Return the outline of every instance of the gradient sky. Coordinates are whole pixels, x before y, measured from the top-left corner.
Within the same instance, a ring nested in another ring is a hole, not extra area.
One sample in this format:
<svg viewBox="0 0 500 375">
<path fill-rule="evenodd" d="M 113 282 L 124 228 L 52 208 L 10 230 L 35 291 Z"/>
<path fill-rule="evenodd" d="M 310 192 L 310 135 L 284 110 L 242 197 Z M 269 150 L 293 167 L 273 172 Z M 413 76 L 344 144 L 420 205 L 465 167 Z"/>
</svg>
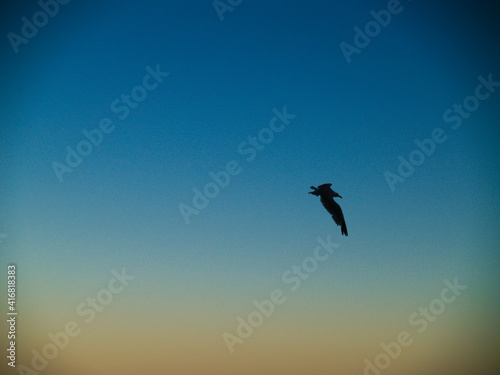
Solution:
<svg viewBox="0 0 500 375">
<path fill-rule="evenodd" d="M 18 364 L 31 365 L 32 349 L 41 350 L 49 341 L 47 334 L 63 330 L 66 323 L 74 320 L 83 331 L 40 373 L 105 374 L 363 374 L 365 357 L 371 360 L 380 352 L 380 341 L 394 341 L 402 330 L 410 331 L 416 340 L 382 373 L 412 375 L 423 373 L 456 374 L 498 370 L 498 265 L 499 223 L 498 121 L 500 92 L 493 92 L 455 131 L 442 115 L 476 91 L 479 76 L 500 82 L 498 5 L 468 1 L 435 4 L 421 1 L 401 1 L 402 11 L 348 63 L 338 45 L 343 42 L 354 44 L 355 27 L 363 28 L 372 18 L 369 11 L 387 9 L 387 2 L 354 2 L 244 1 L 219 18 L 211 1 L 150 1 L 139 2 L 69 2 L 15 54 L 6 34 L 21 33 L 22 17 L 30 19 L 40 9 L 35 0 L 14 5 L 1 11 L 2 58 L 0 106 L 0 220 L 1 280 L 6 280 L 7 264 L 18 265 Z M 282 289 L 287 300 L 230 355 L 221 335 L 236 332 L 237 320 L 255 310 L 252 301 L 268 299 L 274 289 Z M 435 128 L 442 128 L 448 138 L 403 182 L 390 189 L 383 173 L 397 173 L 399 155 L 407 158 L 417 147 L 413 140 L 430 138 Z M 411 314 L 440 296 L 446 278 L 469 286 L 421 335 L 407 321 Z M 178 204 L 192 205 L 193 189 L 201 189 L 233 159 L 242 170 L 186 225 Z M 51 163 L 65 161 L 68 146 L 73 148 L 106 117 L 115 128 L 59 183 Z M 136 278 L 88 325 L 75 309 L 89 297 L 95 297 L 123 267 Z M 340 245 L 295 292 L 282 279 L 282 274 L 311 255 L 319 235 Z M 144 81 L 148 66 L 170 73 L 123 121 L 111 108 L 112 103 Z M 240 144 L 256 134 L 284 107 L 296 117 L 250 161 L 237 150 Z M 350 237 L 343 237 L 316 197 L 307 194 L 310 186 L 330 182 L 340 195 Z M 0 366 L 13 374 L 4 359 Z M 7 335 L 2 327 L 2 350 Z"/>
</svg>

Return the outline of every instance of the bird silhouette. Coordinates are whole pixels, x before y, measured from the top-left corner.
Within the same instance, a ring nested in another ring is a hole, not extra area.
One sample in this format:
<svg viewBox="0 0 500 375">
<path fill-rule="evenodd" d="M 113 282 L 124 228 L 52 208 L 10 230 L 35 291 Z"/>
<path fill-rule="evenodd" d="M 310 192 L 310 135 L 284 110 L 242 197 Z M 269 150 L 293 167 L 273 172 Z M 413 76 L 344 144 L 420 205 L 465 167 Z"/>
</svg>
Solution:
<svg viewBox="0 0 500 375">
<path fill-rule="evenodd" d="M 310 188 L 314 190 L 308 193 L 320 197 L 320 200 L 325 209 L 330 213 L 335 223 L 339 226 L 341 226 L 341 234 L 347 236 L 348 234 L 346 225 L 343 213 L 341 208 L 338 204 L 333 198 L 336 197 L 343 198 L 339 194 L 331 189 L 332 184 L 328 183 L 329 184 L 322 184 L 317 187 L 311 186 Z"/>
</svg>

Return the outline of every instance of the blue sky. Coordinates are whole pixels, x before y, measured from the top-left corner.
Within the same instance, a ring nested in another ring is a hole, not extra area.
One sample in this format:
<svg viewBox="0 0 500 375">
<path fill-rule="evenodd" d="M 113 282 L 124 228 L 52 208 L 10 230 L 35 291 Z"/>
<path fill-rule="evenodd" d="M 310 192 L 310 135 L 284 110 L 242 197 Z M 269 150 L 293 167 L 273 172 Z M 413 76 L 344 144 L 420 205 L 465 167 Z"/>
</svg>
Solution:
<svg viewBox="0 0 500 375">
<path fill-rule="evenodd" d="M 451 5 L 401 1 L 402 11 L 348 63 L 339 47 L 340 42 L 354 43 L 354 26 L 363 29 L 372 18 L 369 11 L 387 9 L 387 2 L 340 4 L 323 1 L 312 4 L 294 1 L 242 2 L 220 20 L 210 1 L 62 4 L 56 16 L 15 53 L 6 36 L 2 45 L 1 173 L 2 181 L 0 232 L 9 236 L 1 242 L 4 263 L 16 262 L 22 275 L 20 284 L 27 289 L 26 306 L 37 306 L 44 318 L 55 312 L 40 296 L 40 290 L 49 290 L 50 300 L 68 296 L 58 311 L 66 311 L 108 279 L 109 270 L 129 267 L 139 280 L 123 306 L 149 294 L 154 310 L 174 303 L 190 311 L 195 320 L 213 322 L 194 313 L 212 298 L 219 301 L 214 316 L 233 316 L 219 310 L 224 303 L 238 311 L 279 285 L 281 273 L 312 250 L 317 237 L 330 235 L 340 246 L 338 255 L 314 276 L 301 298 L 310 298 L 300 306 L 290 305 L 289 311 L 314 311 L 314 304 L 343 304 L 342 298 L 363 309 L 410 306 L 414 299 L 430 297 L 444 279 L 458 276 L 470 283 L 487 311 L 491 311 L 492 281 L 497 280 L 498 216 L 498 91 L 484 99 L 456 131 L 443 118 L 443 112 L 475 93 L 479 76 L 499 81 L 495 8 L 482 10 L 469 1 Z M 430 138 L 435 128 L 442 128 L 449 137 L 392 193 L 384 177 L 385 171 L 397 172 L 399 154 L 406 158 L 416 149 L 414 140 Z M 194 188 L 201 189 L 211 180 L 209 173 L 221 171 L 234 159 L 242 170 L 187 226 L 179 210 L 179 203 L 192 204 Z M 95 129 L 103 118 L 109 118 L 115 127 L 60 184 L 52 168 L 53 161 L 64 162 L 67 146 L 75 147 L 85 138 L 81 131 Z M 123 121 L 111 110 L 111 103 L 143 82 L 148 66 L 169 73 Z M 250 136 L 257 135 L 282 108 L 297 116 L 250 162 L 237 149 Z M 340 195 L 350 237 L 343 237 L 316 197 L 307 194 L 310 186 L 330 182 Z M 36 3 L 26 2 L 2 14 L 2 35 L 21 32 L 21 17 L 31 17 L 39 9 Z"/>
</svg>

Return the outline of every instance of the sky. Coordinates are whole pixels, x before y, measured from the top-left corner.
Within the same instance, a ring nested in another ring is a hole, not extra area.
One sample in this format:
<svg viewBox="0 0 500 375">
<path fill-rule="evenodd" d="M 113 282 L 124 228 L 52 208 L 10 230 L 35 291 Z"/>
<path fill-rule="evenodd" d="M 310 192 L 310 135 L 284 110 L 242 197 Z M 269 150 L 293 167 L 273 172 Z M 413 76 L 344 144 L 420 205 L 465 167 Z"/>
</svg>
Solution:
<svg viewBox="0 0 500 375">
<path fill-rule="evenodd" d="M 6 374 L 247 374 L 491 374 L 499 372 L 498 273 L 499 218 L 498 125 L 500 97 L 498 5 L 491 2 L 362 1 L 353 3 L 281 1 L 184 1 L 58 2 L 41 0 L 5 5 L 1 13 L 0 170 L 0 281 L 6 291 L 9 265 L 15 265 L 16 287 L 15 366 L 5 357 L 0 365 Z M 345 215 L 349 236 L 343 235 L 308 187 L 330 182 Z M 1 341 L 4 352 L 12 345 L 7 324 L 2 324 Z M 9 305 L 2 296 L 2 311 L 7 314 Z"/>
</svg>

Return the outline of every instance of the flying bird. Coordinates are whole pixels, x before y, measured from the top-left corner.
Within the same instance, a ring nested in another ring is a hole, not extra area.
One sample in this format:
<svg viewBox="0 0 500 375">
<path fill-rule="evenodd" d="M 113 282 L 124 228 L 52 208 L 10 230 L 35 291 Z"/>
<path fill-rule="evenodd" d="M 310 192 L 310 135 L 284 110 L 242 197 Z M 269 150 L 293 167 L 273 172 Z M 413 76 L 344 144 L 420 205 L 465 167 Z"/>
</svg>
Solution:
<svg viewBox="0 0 500 375">
<path fill-rule="evenodd" d="M 312 191 L 308 193 L 320 197 L 320 200 L 324 207 L 331 215 L 335 223 L 339 226 L 341 226 L 341 234 L 347 236 L 348 236 L 347 228 L 341 207 L 338 204 L 333 198 L 336 197 L 343 198 L 339 194 L 331 189 L 332 184 L 328 183 L 329 184 L 322 184 L 317 187 L 311 186 Z"/>
</svg>

